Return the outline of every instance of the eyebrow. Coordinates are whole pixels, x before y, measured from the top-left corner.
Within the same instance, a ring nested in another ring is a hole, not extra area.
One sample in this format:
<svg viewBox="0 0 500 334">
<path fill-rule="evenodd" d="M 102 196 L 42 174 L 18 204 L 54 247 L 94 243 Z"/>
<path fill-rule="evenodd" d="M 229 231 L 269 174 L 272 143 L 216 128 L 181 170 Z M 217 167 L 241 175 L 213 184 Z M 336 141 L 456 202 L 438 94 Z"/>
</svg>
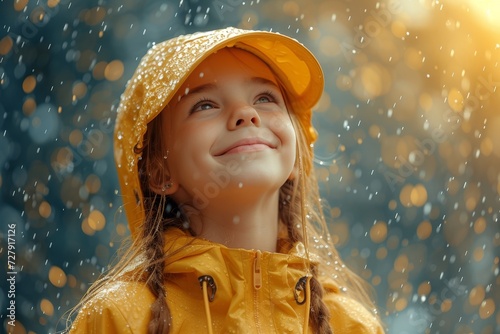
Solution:
<svg viewBox="0 0 500 334">
<path fill-rule="evenodd" d="M 279 89 L 279 88 L 278 84 L 273 81 L 266 78 L 260 77 L 251 77 L 249 81 L 254 83 L 258 83 L 261 84 L 270 85 L 275 87 Z"/>
<path fill-rule="evenodd" d="M 189 92 L 182 94 L 181 99 L 186 96 L 197 93 L 210 90 L 217 89 L 217 84 L 215 83 L 206 83 L 208 84 L 203 84 L 195 87 L 191 89 L 192 88 L 187 88 Z M 244 80 L 251 83 L 255 83 L 274 86 L 279 90 L 279 86 L 273 81 L 266 78 L 260 77 L 252 77 L 248 80 Z"/>
</svg>

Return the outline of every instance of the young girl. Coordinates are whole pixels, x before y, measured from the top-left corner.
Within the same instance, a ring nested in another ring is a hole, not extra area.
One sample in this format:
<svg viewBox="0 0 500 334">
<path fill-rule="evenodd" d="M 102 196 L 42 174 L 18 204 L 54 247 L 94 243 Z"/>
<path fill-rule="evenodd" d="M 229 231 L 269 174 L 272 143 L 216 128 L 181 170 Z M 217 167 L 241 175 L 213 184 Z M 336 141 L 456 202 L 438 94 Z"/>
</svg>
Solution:
<svg viewBox="0 0 500 334">
<path fill-rule="evenodd" d="M 383 333 L 380 321 L 360 279 L 343 264 L 329 238 L 312 162 L 316 133 L 311 124 L 311 110 L 323 92 L 323 76 L 320 66 L 312 54 L 296 40 L 274 33 L 227 28 L 220 30 L 183 36 L 156 45 L 149 50 L 128 84 L 119 106 L 115 132 L 115 156 L 125 209 L 132 234 L 132 244 L 116 266 L 106 275 L 93 285 L 81 303 L 78 315 L 71 328 L 73 333 Z"/>
</svg>

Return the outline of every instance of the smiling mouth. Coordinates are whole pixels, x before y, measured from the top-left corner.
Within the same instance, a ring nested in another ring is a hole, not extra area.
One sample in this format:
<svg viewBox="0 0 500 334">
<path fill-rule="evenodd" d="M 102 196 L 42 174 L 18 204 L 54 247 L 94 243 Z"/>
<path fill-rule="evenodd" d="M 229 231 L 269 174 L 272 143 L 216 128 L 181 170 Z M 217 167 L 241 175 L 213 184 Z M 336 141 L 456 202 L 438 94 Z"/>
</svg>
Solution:
<svg viewBox="0 0 500 334">
<path fill-rule="evenodd" d="M 264 144 L 256 143 L 258 144 L 248 144 L 237 146 L 223 153 L 223 155 L 230 154 L 245 152 L 250 152 L 259 151 L 270 148 L 268 145 Z"/>
<path fill-rule="evenodd" d="M 275 146 L 263 140 L 259 139 L 245 139 L 235 143 L 214 156 L 220 156 L 230 154 L 235 154 L 245 152 L 255 152 L 264 150 L 269 149 L 275 149 Z"/>
</svg>

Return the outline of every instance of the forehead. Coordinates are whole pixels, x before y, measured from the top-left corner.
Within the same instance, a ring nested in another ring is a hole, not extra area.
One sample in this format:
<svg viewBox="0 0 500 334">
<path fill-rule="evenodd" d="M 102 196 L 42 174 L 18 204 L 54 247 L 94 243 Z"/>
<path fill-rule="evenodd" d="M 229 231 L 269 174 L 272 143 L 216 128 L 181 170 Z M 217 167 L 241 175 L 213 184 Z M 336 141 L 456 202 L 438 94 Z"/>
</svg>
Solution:
<svg viewBox="0 0 500 334">
<path fill-rule="evenodd" d="M 233 79 L 249 77 L 258 77 L 266 79 L 278 84 L 274 74 L 265 62 L 250 52 L 236 48 L 224 48 L 210 55 L 199 64 L 188 77 L 179 92 L 184 92 L 186 88 L 192 88 L 198 85 L 210 82 L 215 82 L 226 79 L 230 80 Z"/>
</svg>

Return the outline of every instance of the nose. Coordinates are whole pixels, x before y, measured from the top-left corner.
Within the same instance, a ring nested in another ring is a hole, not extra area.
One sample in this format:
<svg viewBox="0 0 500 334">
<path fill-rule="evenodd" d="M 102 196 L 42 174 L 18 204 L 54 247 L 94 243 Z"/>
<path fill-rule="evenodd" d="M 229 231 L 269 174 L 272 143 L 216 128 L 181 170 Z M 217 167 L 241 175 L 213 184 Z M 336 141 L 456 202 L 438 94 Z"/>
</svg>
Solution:
<svg viewBox="0 0 500 334">
<path fill-rule="evenodd" d="M 228 123 L 228 128 L 232 130 L 241 127 L 251 126 L 255 126 L 259 127 L 261 123 L 260 117 L 257 111 L 252 106 L 246 105 L 241 105 L 236 107 L 235 107 L 229 118 Z"/>
</svg>

